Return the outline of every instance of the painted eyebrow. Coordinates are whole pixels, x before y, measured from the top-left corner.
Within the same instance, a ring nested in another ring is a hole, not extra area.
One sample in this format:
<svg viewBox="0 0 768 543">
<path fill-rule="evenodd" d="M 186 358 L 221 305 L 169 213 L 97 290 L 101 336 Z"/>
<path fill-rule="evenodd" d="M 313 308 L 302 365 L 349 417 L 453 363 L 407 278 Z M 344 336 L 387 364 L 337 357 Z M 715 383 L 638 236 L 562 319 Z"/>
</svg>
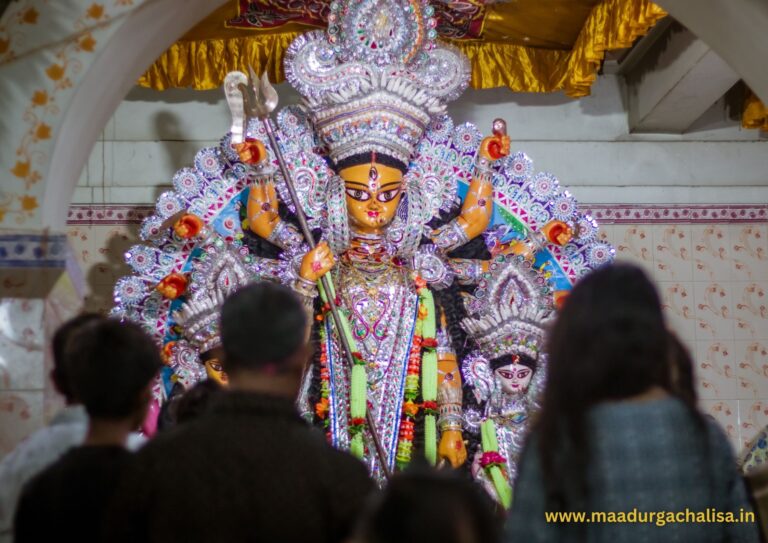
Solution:
<svg viewBox="0 0 768 543">
<path fill-rule="evenodd" d="M 350 185 L 357 185 L 363 187 L 364 189 L 368 189 L 368 185 L 367 184 L 354 181 L 346 181 L 345 184 Z"/>
<path fill-rule="evenodd" d="M 394 185 L 399 185 L 402 183 L 399 181 L 393 181 L 382 185 L 382 189 Z"/>
</svg>

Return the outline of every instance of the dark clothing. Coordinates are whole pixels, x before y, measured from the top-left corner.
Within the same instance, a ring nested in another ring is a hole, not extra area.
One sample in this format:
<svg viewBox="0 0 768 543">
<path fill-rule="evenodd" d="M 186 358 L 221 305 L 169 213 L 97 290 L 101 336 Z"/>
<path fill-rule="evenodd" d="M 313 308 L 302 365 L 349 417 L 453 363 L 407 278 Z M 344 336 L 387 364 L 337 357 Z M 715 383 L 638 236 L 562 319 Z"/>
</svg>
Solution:
<svg viewBox="0 0 768 543">
<path fill-rule="evenodd" d="M 363 464 L 349 455 L 334 449 L 298 416 L 293 402 L 285 399 L 241 392 L 222 393 L 200 418 L 174 428 L 157 437 L 138 453 L 113 504 L 110 520 L 110 541 L 142 542 L 146 541 L 169 542 L 306 542 L 319 543 L 341 541 L 347 536 L 366 496 L 374 487 Z"/>
<path fill-rule="evenodd" d="M 15 539 L 16 543 L 51 541 L 76 541 L 89 542 L 102 541 L 102 526 L 108 504 L 123 473 L 133 454 L 120 446 L 81 446 L 71 450 L 29 482 L 23 490 L 15 518 Z"/>
<path fill-rule="evenodd" d="M 537 439 L 534 431 L 523 454 L 507 527 L 508 541 L 534 543 L 581 541 L 588 542 L 731 542 L 758 543 L 758 532 L 754 522 L 718 522 L 704 523 L 672 521 L 668 515 L 688 511 L 706 513 L 710 507 L 721 513 L 732 512 L 738 520 L 742 511 L 752 511 L 727 438 L 715 422 L 706 420 L 706 433 L 698 428 L 689 410 L 679 400 L 669 398 L 647 402 L 613 402 L 601 404 L 592 409 L 587 418 L 590 452 L 590 464 L 587 471 L 587 488 L 589 495 L 584 505 L 576 510 L 588 512 L 643 513 L 634 522 L 614 523 L 602 521 L 599 516 L 591 523 L 546 522 L 547 507 Z M 661 520 L 648 518 L 647 513 L 665 513 Z"/>
</svg>

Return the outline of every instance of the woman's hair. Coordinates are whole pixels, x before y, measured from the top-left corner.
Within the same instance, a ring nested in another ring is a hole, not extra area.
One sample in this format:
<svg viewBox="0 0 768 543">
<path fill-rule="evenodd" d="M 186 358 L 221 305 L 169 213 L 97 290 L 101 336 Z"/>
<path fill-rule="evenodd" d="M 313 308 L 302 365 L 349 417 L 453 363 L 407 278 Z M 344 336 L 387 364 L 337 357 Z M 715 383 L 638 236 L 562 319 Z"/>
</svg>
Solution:
<svg viewBox="0 0 768 543">
<path fill-rule="evenodd" d="M 548 379 L 537 427 L 538 443 L 548 504 L 554 510 L 575 508 L 575 502 L 587 496 L 585 477 L 589 456 L 589 438 L 586 431 L 586 415 L 591 407 L 603 401 L 626 399 L 658 386 L 671 391 L 668 332 L 665 326 L 660 300 L 654 285 L 640 268 L 627 264 L 611 264 L 592 272 L 576 284 L 561 310 L 548 339 Z M 693 415 L 704 422 L 692 405 Z"/>
<path fill-rule="evenodd" d="M 493 502 L 478 484 L 449 472 L 440 472 L 420 467 L 414 467 L 403 473 L 395 475 L 381 494 L 375 496 L 363 518 L 354 541 L 358 543 L 395 543 L 415 541 L 422 543 L 493 543 L 499 541 L 501 520 L 495 517 Z"/>
<path fill-rule="evenodd" d="M 694 365 L 692 359 L 688 350 L 678 337 L 677 335 L 670 331 L 668 335 L 671 392 L 685 402 L 688 406 L 696 406 L 698 399 L 698 395 L 695 388 L 694 371 Z"/>
</svg>

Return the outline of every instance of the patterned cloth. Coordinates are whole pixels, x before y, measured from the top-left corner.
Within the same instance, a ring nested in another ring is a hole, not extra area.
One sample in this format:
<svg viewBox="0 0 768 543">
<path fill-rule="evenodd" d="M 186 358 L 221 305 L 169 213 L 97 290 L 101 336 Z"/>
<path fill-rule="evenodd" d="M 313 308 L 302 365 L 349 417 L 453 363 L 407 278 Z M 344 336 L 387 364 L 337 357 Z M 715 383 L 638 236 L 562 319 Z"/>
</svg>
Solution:
<svg viewBox="0 0 768 543">
<path fill-rule="evenodd" d="M 764 428 L 752 441 L 752 445 L 747 453 L 744 457 L 742 467 L 742 471 L 746 474 L 748 474 L 768 466 L 768 428 Z"/>
<path fill-rule="evenodd" d="M 592 451 L 587 483 L 590 496 L 585 510 L 608 512 L 652 512 L 705 511 L 709 508 L 733 512 L 738 517 L 740 509 L 752 511 L 727 438 L 717 424 L 707 419 L 706 443 L 700 434 L 690 430 L 693 422 L 687 408 L 675 398 L 638 403 L 606 403 L 593 408 L 588 417 L 588 429 Z M 508 540 L 516 542 L 619 541 L 626 543 L 643 542 L 758 542 L 757 526 L 753 523 L 667 524 L 661 527 L 650 523 L 582 524 L 546 523 L 545 518 L 546 504 L 535 433 L 524 452 L 514 493 L 513 504 L 507 524 Z"/>
<path fill-rule="evenodd" d="M 0 463 L 0 543 L 12 542 L 12 525 L 17 503 L 23 487 L 29 480 L 59 459 L 68 450 L 81 444 L 85 438 L 88 425 L 88 417 L 83 406 L 78 405 L 65 407 L 53 418 L 50 424 L 34 433 L 6 456 Z M 127 446 L 130 450 L 137 450 L 145 441 L 145 437 L 133 433 L 129 438 Z"/>
</svg>

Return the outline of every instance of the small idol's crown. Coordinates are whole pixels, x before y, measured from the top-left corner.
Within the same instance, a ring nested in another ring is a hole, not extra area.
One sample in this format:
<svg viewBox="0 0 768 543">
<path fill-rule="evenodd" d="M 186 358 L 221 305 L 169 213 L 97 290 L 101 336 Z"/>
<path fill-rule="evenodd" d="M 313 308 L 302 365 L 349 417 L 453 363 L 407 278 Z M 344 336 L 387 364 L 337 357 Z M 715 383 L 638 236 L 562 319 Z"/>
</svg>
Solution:
<svg viewBox="0 0 768 543">
<path fill-rule="evenodd" d="M 477 319 L 467 318 L 462 321 L 462 326 L 465 330 L 477 343 L 480 350 L 489 360 L 507 355 L 526 355 L 536 360 L 544 346 L 546 332 L 543 325 L 546 321 L 548 316 L 545 310 L 533 311 L 519 311 L 515 305 L 501 308 Z"/>
<path fill-rule="evenodd" d="M 457 98 L 466 87 L 469 76 L 469 61 L 456 49 L 436 43 L 434 10 L 427 0 L 335 0 L 331 5 L 328 31 L 313 31 L 298 37 L 289 47 L 284 64 L 287 79 L 303 96 L 310 112 L 318 135 L 327 148 L 331 159 L 337 163 L 353 155 L 375 151 L 392 157 L 407 165 L 431 118 L 445 110 L 446 102 Z"/>
<path fill-rule="evenodd" d="M 482 284 L 467 305 L 472 316 L 463 320 L 461 324 L 469 336 L 476 341 L 481 352 L 489 360 L 507 355 L 526 355 L 536 360 L 544 347 L 546 335 L 546 326 L 554 313 L 551 291 L 542 274 L 531 268 L 529 263 L 516 258 L 509 262 L 504 258 L 497 258 L 491 265 L 490 274 L 492 278 L 486 283 Z"/>
<path fill-rule="evenodd" d="M 198 291 L 197 295 L 182 305 L 173 315 L 175 321 L 181 327 L 186 338 L 191 344 L 197 347 L 199 352 L 203 353 L 221 345 L 218 322 L 218 316 L 224 299 L 219 290 L 209 293 L 202 291 Z"/>
<path fill-rule="evenodd" d="M 199 354 L 220 346 L 219 317 L 221 307 L 227 296 L 248 282 L 249 273 L 239 254 L 236 250 L 229 248 L 222 240 L 218 239 L 213 243 L 208 245 L 198 259 L 193 277 L 193 291 L 189 299 L 172 315 L 174 320 L 189 343 L 198 349 Z"/>
</svg>

